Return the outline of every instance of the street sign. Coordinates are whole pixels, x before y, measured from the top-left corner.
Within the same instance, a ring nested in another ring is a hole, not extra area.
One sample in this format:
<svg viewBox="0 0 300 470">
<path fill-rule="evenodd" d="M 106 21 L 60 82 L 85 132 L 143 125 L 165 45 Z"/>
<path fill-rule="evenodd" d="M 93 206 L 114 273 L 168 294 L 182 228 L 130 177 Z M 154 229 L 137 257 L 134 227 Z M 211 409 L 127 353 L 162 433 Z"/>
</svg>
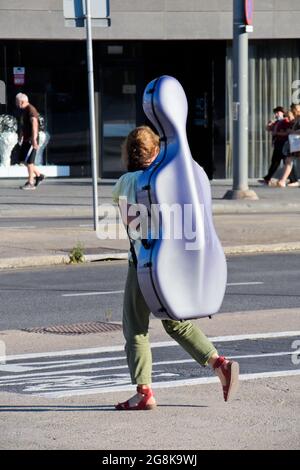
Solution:
<svg viewBox="0 0 300 470">
<path fill-rule="evenodd" d="M 245 0 L 245 21 L 246 25 L 252 26 L 253 24 L 253 0 Z"/>
<path fill-rule="evenodd" d="M 14 84 L 20 86 L 24 85 L 25 81 L 25 68 L 23 67 L 13 67 Z"/>
<path fill-rule="evenodd" d="M 0 80 L 0 105 L 6 105 L 6 85 L 4 81 Z"/>
<path fill-rule="evenodd" d="M 98 233 L 98 224 L 99 220 L 98 211 L 98 176 L 97 165 L 96 142 L 96 129 L 95 104 L 93 58 L 92 35 L 92 25 L 106 27 L 110 26 L 109 11 L 109 0 L 64 0 L 63 4 L 64 8 L 65 25 L 70 26 L 81 27 L 86 26 L 87 61 L 89 100 L 90 134 L 90 139 L 93 191 L 93 207 L 94 229 Z"/>
<path fill-rule="evenodd" d="M 65 26 L 74 27 L 85 27 L 86 7 L 86 2 L 83 0 L 63 0 L 64 15 L 65 21 Z M 110 26 L 109 11 L 109 0 L 91 0 L 90 4 L 91 6 L 91 22 L 93 26 L 105 27 Z"/>
</svg>

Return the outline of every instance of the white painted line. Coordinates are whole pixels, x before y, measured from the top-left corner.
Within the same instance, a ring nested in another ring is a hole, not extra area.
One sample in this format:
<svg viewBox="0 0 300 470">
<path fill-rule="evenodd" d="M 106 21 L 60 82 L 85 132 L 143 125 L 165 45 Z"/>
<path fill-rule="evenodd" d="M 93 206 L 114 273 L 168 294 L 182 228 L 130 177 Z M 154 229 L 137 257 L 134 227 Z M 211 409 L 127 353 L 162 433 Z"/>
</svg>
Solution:
<svg viewBox="0 0 300 470">
<path fill-rule="evenodd" d="M 124 351 L 124 345 L 119 345 L 115 346 L 83 349 L 66 350 L 50 352 L 30 353 L 26 354 L 10 355 L 6 355 L 6 361 L 28 359 L 32 358 L 53 357 L 58 357 L 93 354 L 100 353 L 111 352 Z M 226 336 L 212 337 L 208 338 L 213 342 L 221 342 L 238 341 L 256 339 L 278 338 L 283 337 L 293 337 L 300 336 L 300 331 L 283 331 L 285 332 L 262 333 Z M 151 348 L 166 347 L 179 346 L 175 341 L 168 341 L 166 342 L 157 342 L 151 343 Z"/>
<path fill-rule="evenodd" d="M 298 353 L 299 352 L 294 350 L 294 351 L 283 352 L 269 353 L 254 354 L 244 355 L 226 355 L 227 360 L 228 359 L 241 359 L 269 357 L 278 356 L 294 355 Z M 173 364 L 194 363 L 198 364 L 197 363 L 194 359 L 187 359 L 185 360 L 165 361 L 153 362 L 153 365 L 169 365 Z"/>
<path fill-rule="evenodd" d="M 76 293 L 74 294 L 62 294 L 62 297 L 71 297 L 88 296 L 107 295 L 124 293 L 124 290 L 119 290 L 117 291 L 97 292 Z M 260 285 L 265 284 L 262 282 L 242 282 L 238 283 L 228 283 L 227 286 L 235 286 L 254 285 Z"/>
<path fill-rule="evenodd" d="M 44 375 L 66 374 L 70 372 L 74 373 L 86 371 L 86 372 L 95 371 L 111 370 L 127 368 L 127 365 L 111 366 L 102 367 L 91 369 L 67 369 L 63 371 L 49 372 L 41 373 L 36 371 L 65 368 L 66 367 L 74 367 L 109 362 L 126 360 L 126 356 L 116 356 L 92 359 L 85 359 L 57 361 L 41 362 L 35 362 L 19 364 L 0 364 L 0 371 L 18 374 L 12 378 L 28 377 Z M 227 359 L 241 359 L 256 358 L 277 357 L 290 355 L 294 355 L 297 351 L 282 352 L 241 355 L 227 355 Z M 195 363 L 195 359 L 181 359 L 179 360 L 172 360 L 153 362 L 153 366 L 160 365 L 167 365 L 178 364 Z M 8 374 L 4 376 L 0 376 L 0 385 L 2 379 L 13 377 Z M 35 371 L 31 374 L 23 374 L 30 371 Z"/>
<path fill-rule="evenodd" d="M 78 293 L 72 294 L 62 294 L 62 297 L 69 297 L 88 296 L 95 296 L 102 295 L 119 294 L 124 293 L 124 290 L 116 290 L 118 291 L 113 291 L 95 292 Z"/>
<path fill-rule="evenodd" d="M 212 337 L 211 336 L 210 341 L 215 342 L 226 342 L 235 341 L 259 339 L 278 338 L 283 337 L 287 337 L 300 336 L 300 331 L 286 331 L 284 332 L 276 332 L 266 333 L 248 334 L 240 335 L 226 336 Z"/>
<path fill-rule="evenodd" d="M 113 393 L 125 391 L 129 391 L 135 389 L 135 386 L 131 385 L 121 385 L 123 386 L 114 387 L 96 388 L 88 390 L 72 390 L 57 392 L 50 392 L 33 394 L 30 396 L 36 396 L 52 398 L 59 398 L 69 396 L 73 396 L 88 395 L 100 393 Z M 203 377 L 203 378 L 183 380 L 178 380 L 152 383 L 153 389 L 172 388 L 190 385 L 190 386 L 214 383 L 218 383 L 219 379 L 216 377 Z M 266 372 L 240 375 L 239 380 L 242 381 L 270 378 L 294 376 L 300 375 L 300 369 L 293 370 Z"/>
<path fill-rule="evenodd" d="M 255 358 L 276 357 L 281 356 L 294 355 L 298 353 L 297 349 L 296 351 L 281 352 L 271 353 L 267 353 L 243 355 L 233 355 L 227 356 L 228 358 L 233 359 Z"/>
<path fill-rule="evenodd" d="M 103 367 L 97 367 L 77 369 L 68 369 L 60 371 L 50 372 L 41 372 L 29 373 L 14 375 L 4 375 L 0 377 L 0 387 L 3 380 L 4 381 L 10 381 L 14 382 L 21 379 L 23 384 L 23 379 L 30 379 L 34 377 L 44 377 L 46 378 L 51 377 L 68 375 L 68 374 L 73 376 L 78 377 L 78 374 L 84 374 L 88 373 L 108 370 L 108 371 L 120 369 L 128 369 L 127 363 L 126 365 Z"/>
<path fill-rule="evenodd" d="M 62 357 L 69 356 L 93 354 L 105 352 L 111 352 L 124 351 L 124 345 L 120 346 L 101 347 L 97 348 L 93 348 L 74 350 L 66 350 L 50 352 L 31 353 L 23 354 L 12 355 L 6 356 L 6 361 L 15 360 L 29 359 L 49 357 Z"/>
<path fill-rule="evenodd" d="M 4 375 L 0 376 L 0 386 L 3 379 L 6 379 L 14 381 L 23 378 L 27 378 L 43 376 L 49 376 L 62 375 L 70 373 L 74 374 L 86 372 L 91 373 L 89 372 L 123 369 L 128 368 L 127 364 L 123 365 L 99 367 L 95 368 L 77 369 L 67 369 L 60 371 L 56 370 L 55 372 L 37 372 L 46 369 L 57 369 L 67 367 L 83 366 L 86 364 L 93 364 L 121 360 L 126 360 L 126 356 L 121 356 L 119 357 L 111 357 L 92 359 L 83 359 L 60 362 L 62 361 L 57 361 L 49 363 L 41 362 L 36 363 L 14 364 L 0 365 L 0 371 L 14 373 L 19 375 Z M 292 355 L 298 352 L 296 351 L 290 351 L 286 352 L 266 353 L 259 354 L 232 356 L 227 356 L 228 359 L 260 358 Z M 153 362 L 153 366 L 179 364 L 196 363 L 195 359 L 188 359 L 184 360 L 180 359 L 181 360 L 170 360 Z M 35 371 L 32 373 L 24 373 L 29 371 Z M 34 365 L 41 365 L 38 367 L 34 367 Z"/>
<path fill-rule="evenodd" d="M 35 226 L 0 226 L 0 229 L 6 229 L 10 230 L 15 229 L 21 230 L 19 229 L 34 229 L 37 227 Z"/>
<path fill-rule="evenodd" d="M 0 371 L 6 372 L 21 373 L 32 371 L 37 371 L 53 369 L 57 369 L 65 367 L 70 367 L 83 366 L 89 364 L 102 363 L 116 361 L 126 360 L 126 355 L 122 356 L 115 356 L 102 358 L 90 359 L 78 359 L 58 361 L 36 362 L 30 362 L 15 364 L 0 364 Z M 0 383 L 2 378 L 9 377 L 7 376 L 0 376 Z M 77 369 L 72 369 L 74 374 Z M 67 369 L 67 373 L 71 371 Z M 100 367 L 98 370 L 102 370 Z M 28 376 L 32 376 L 29 373 Z M 31 374 L 34 375 L 39 375 L 37 374 Z M 114 368 L 113 366 L 110 368 Z"/>
<path fill-rule="evenodd" d="M 227 283 L 227 286 L 237 286 L 254 285 L 262 285 L 265 283 L 263 282 L 238 282 L 234 283 Z"/>
</svg>

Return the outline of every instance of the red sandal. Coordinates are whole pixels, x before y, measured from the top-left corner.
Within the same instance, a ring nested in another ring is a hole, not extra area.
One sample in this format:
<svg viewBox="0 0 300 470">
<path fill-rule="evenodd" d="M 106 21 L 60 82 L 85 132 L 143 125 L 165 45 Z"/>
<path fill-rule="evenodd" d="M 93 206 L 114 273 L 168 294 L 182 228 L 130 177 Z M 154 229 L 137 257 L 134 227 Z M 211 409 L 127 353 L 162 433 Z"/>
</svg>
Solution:
<svg viewBox="0 0 300 470">
<path fill-rule="evenodd" d="M 142 385 L 138 385 L 137 388 L 137 393 L 139 393 L 143 395 L 143 397 L 136 405 L 132 406 L 129 405 L 129 400 L 117 404 L 115 407 L 116 410 L 127 410 L 125 411 L 134 410 L 151 410 L 155 408 L 156 407 L 156 403 L 154 403 L 148 404 L 149 399 L 153 397 L 153 392 L 151 388 L 150 387 L 146 387 Z"/>
<path fill-rule="evenodd" d="M 226 380 L 226 384 L 223 388 L 223 394 L 225 402 L 227 402 L 232 399 L 236 392 L 238 388 L 239 368 L 239 364 L 235 361 L 227 361 L 225 357 L 221 356 L 214 362 L 213 368 L 216 369 L 220 367 L 223 374 Z"/>
</svg>

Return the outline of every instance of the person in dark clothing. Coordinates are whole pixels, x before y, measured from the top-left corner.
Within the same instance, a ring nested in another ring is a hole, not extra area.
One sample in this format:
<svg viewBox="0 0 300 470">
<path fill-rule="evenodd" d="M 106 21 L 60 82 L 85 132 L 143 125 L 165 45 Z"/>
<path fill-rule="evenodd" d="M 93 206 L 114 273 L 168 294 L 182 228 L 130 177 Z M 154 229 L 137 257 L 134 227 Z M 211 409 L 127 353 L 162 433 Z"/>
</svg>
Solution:
<svg viewBox="0 0 300 470">
<path fill-rule="evenodd" d="M 16 96 L 16 105 L 21 111 L 19 121 L 18 133 L 20 149 L 20 162 L 23 162 L 27 166 L 28 172 L 28 181 L 20 188 L 24 190 L 33 190 L 45 179 L 45 175 L 41 174 L 37 167 L 34 165 L 36 155 L 39 145 L 38 146 L 39 123 L 39 114 L 35 107 L 29 103 L 28 96 L 22 93 L 18 93 Z"/>
<path fill-rule="evenodd" d="M 293 116 L 292 120 L 280 105 L 273 109 L 274 115 L 274 119 L 267 124 L 266 129 L 272 133 L 273 152 L 270 166 L 266 175 L 259 181 L 267 185 L 271 185 L 271 179 L 274 174 L 277 170 L 280 165 L 281 160 L 285 160 L 286 156 L 283 152 L 283 149 L 288 139 L 288 134 L 292 124 Z M 288 184 L 294 185 L 298 180 L 296 173 L 294 167 L 290 175 L 290 183 Z"/>
<path fill-rule="evenodd" d="M 282 188 L 286 186 L 288 177 L 290 182 L 287 186 L 298 187 L 299 185 L 298 179 L 293 183 L 291 183 L 291 175 L 293 170 L 295 171 L 293 163 L 296 160 L 300 158 L 300 152 L 292 153 L 290 150 L 286 159 L 285 160 L 285 165 L 283 174 L 279 181 L 278 180 L 277 186 Z M 289 130 L 289 134 L 300 134 L 300 104 L 293 104 L 291 107 L 294 116 L 294 120 L 291 129 Z"/>
</svg>

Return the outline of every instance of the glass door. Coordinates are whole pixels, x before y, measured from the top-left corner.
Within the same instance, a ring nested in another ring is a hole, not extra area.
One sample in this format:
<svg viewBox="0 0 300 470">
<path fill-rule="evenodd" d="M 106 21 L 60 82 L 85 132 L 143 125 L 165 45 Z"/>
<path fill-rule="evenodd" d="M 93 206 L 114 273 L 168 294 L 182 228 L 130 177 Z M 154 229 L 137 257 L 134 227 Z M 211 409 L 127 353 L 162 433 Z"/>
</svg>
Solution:
<svg viewBox="0 0 300 470">
<path fill-rule="evenodd" d="M 119 66 L 113 65 L 111 66 L 104 66 L 101 71 L 101 108 L 102 136 L 102 156 L 100 164 L 100 170 L 102 178 L 114 178 L 119 176 L 124 170 L 120 157 L 121 155 L 121 144 L 130 131 L 136 127 L 136 82 L 135 69 L 124 65 Z"/>
</svg>

